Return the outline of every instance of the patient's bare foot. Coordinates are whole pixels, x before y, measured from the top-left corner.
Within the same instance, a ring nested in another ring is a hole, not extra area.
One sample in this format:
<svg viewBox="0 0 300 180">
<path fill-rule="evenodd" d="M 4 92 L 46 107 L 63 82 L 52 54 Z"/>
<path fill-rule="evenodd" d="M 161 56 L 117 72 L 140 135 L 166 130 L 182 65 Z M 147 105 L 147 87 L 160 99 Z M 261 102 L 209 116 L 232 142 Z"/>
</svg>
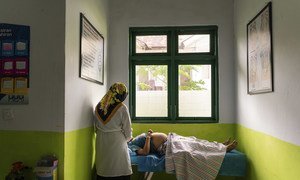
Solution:
<svg viewBox="0 0 300 180">
<path fill-rule="evenodd" d="M 224 142 L 222 144 L 226 145 L 225 146 L 230 144 L 231 142 L 231 137 Z"/>
<path fill-rule="evenodd" d="M 226 145 L 226 152 L 230 152 L 231 151 L 237 147 L 238 143 L 235 139 L 234 142 L 233 140 L 230 144 Z"/>
</svg>

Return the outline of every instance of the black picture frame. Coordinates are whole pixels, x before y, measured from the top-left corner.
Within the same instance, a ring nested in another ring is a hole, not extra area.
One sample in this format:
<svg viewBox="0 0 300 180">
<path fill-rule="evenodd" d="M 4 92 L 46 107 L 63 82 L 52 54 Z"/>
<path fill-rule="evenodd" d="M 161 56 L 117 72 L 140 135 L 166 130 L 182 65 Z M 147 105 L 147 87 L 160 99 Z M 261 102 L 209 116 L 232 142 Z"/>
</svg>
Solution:
<svg viewBox="0 0 300 180">
<path fill-rule="evenodd" d="M 272 34 L 272 5 L 270 1 L 247 25 L 247 90 L 248 94 L 255 94 L 272 92 L 274 91 L 273 74 L 273 57 Z"/>
<path fill-rule="evenodd" d="M 98 31 L 84 15 L 84 14 L 80 13 L 80 70 L 79 68 L 80 73 L 79 74 L 80 78 L 103 85 L 104 81 L 104 39 L 103 37 Z"/>
</svg>

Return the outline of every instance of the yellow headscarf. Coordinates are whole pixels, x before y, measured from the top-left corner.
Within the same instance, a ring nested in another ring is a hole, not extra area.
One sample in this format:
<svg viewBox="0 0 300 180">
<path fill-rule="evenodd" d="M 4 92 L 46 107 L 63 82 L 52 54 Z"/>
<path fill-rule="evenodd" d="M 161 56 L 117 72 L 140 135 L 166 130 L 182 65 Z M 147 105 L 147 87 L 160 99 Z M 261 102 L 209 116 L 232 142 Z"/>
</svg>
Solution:
<svg viewBox="0 0 300 180">
<path fill-rule="evenodd" d="M 122 103 L 126 98 L 128 94 L 128 92 L 127 88 L 124 83 L 118 82 L 112 85 L 109 90 L 104 96 L 101 100 L 96 107 L 95 111 L 98 118 L 99 119 L 105 124 L 109 121 L 118 108 L 122 105 Z"/>
</svg>

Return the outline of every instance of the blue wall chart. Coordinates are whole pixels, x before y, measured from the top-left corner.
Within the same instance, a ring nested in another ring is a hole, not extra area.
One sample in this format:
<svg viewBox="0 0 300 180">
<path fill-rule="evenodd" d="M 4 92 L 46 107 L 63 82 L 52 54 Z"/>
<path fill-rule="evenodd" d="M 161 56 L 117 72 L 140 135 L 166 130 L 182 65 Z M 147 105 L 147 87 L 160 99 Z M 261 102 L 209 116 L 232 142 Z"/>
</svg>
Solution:
<svg viewBox="0 0 300 180">
<path fill-rule="evenodd" d="M 0 24 L 0 88 L 0 104 L 28 104 L 29 75 L 29 67 L 30 45 L 30 27 L 28 26 L 8 24 Z"/>
</svg>

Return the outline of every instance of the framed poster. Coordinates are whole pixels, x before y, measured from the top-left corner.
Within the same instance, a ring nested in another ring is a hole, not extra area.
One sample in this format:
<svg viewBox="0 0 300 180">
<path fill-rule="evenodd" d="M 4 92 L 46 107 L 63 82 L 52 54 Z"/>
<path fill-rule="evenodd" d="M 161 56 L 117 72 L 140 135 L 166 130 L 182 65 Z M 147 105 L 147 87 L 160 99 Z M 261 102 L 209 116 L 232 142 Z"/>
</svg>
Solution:
<svg viewBox="0 0 300 180">
<path fill-rule="evenodd" d="M 104 39 L 100 33 L 97 30 L 88 20 L 81 12 L 80 17 L 80 77 L 82 78 L 96 83 L 103 84 L 104 78 Z"/>
<path fill-rule="evenodd" d="M 262 93 L 273 92 L 273 65 L 272 60 L 273 62 L 272 41 L 272 20 L 271 1 L 247 24 L 247 78 L 248 94 L 255 94 Z"/>
</svg>

